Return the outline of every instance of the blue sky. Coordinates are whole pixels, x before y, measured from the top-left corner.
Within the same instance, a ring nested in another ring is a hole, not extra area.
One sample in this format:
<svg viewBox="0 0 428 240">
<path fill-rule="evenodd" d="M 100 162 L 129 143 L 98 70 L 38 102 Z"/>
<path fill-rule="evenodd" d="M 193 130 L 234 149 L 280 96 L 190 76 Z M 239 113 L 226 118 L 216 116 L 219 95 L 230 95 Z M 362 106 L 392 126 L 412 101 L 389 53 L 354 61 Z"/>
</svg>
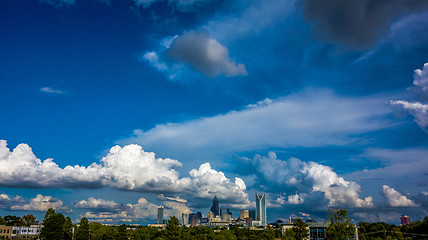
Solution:
<svg viewBox="0 0 428 240">
<path fill-rule="evenodd" d="M 231 208 L 235 217 L 240 209 L 252 209 L 255 205 L 255 193 L 266 193 L 268 202 L 268 221 L 295 216 L 325 219 L 328 207 L 346 207 L 354 221 L 380 221 L 399 223 L 399 215 L 406 214 L 416 221 L 428 215 L 428 35 L 428 4 L 425 0 L 393 1 L 368 0 L 355 2 L 302 0 L 238 0 L 233 2 L 220 0 L 6 0 L 0 2 L 0 100 L 3 104 L 0 115 L 0 215 L 33 213 L 41 219 L 47 208 L 53 207 L 77 220 L 84 216 L 93 221 L 151 223 L 156 219 L 156 207 L 163 204 L 167 215 L 201 211 L 206 216 L 214 195 L 218 196 L 221 207 Z"/>
</svg>

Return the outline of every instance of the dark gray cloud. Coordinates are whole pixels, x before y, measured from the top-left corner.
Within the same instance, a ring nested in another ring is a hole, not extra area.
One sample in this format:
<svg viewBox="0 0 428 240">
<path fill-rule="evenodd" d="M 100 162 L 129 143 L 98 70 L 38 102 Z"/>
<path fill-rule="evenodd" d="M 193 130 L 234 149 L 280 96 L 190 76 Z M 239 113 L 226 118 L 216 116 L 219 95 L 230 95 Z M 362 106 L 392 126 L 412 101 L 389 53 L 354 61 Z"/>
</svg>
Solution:
<svg viewBox="0 0 428 240">
<path fill-rule="evenodd" d="M 388 32 L 391 24 L 405 14 L 409 14 L 416 13 L 428 8 L 428 1 L 424 0 L 364 0 L 352 1 L 330 0 L 319 1 L 317 0 L 301 0 L 304 7 L 304 15 L 310 21 L 315 22 L 315 33 L 320 37 L 331 41 L 359 47 L 367 46 L 375 43 L 380 37 Z"/>
<path fill-rule="evenodd" d="M 166 51 L 167 56 L 174 60 L 186 63 L 193 68 L 210 77 L 214 77 L 218 75 L 223 74 L 228 77 L 244 75 L 248 74 L 243 64 L 237 64 L 229 59 L 229 52 L 227 48 L 222 45 L 216 40 L 210 37 L 207 31 L 189 31 L 178 37 L 175 40 L 172 44 L 171 48 Z"/>
</svg>

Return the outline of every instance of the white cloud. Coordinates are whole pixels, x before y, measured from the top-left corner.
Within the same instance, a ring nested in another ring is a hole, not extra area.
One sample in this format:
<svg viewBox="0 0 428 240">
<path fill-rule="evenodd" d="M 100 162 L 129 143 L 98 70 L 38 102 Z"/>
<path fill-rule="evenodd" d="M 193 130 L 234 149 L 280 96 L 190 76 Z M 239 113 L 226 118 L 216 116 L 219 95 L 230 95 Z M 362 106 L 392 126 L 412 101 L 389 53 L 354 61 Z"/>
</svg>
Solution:
<svg viewBox="0 0 428 240">
<path fill-rule="evenodd" d="M 390 206 L 395 207 L 415 207 L 419 205 L 416 203 L 404 196 L 400 193 L 394 189 L 386 185 L 383 185 L 383 192 L 382 192 L 387 201 Z"/>
<path fill-rule="evenodd" d="M 287 162 L 276 158 L 276 153 L 270 152 L 267 157 L 255 155 L 253 159 L 243 158 L 239 158 L 236 164 L 243 171 L 236 170 L 242 174 L 255 171 L 260 180 L 267 182 L 272 190 L 282 192 L 296 190 L 301 194 L 290 195 L 287 202 L 283 197 L 277 200 L 278 203 L 283 203 L 298 204 L 303 203 L 306 196 L 312 195 L 317 192 L 323 193 L 323 197 L 327 199 L 330 206 L 373 207 L 372 199 L 370 196 L 363 199 L 360 198 L 359 193 L 361 189 L 357 183 L 351 181 L 347 181 L 338 175 L 329 167 L 313 162 L 304 162 L 296 158 L 290 158 Z"/>
<path fill-rule="evenodd" d="M 235 178 L 235 182 L 231 182 L 222 172 L 212 169 L 209 163 L 205 163 L 200 166 L 199 169 L 194 169 L 190 171 L 190 175 L 192 180 L 193 187 L 198 190 L 194 192 L 196 198 L 209 199 L 213 198 L 214 195 L 217 195 L 219 199 L 225 203 L 236 204 L 249 204 L 248 195 L 245 191 L 246 187 L 244 181 L 240 178 Z"/>
<path fill-rule="evenodd" d="M 412 115 L 413 115 L 415 121 L 423 130 L 428 132 L 428 103 L 425 101 L 417 101 L 411 102 L 409 101 L 400 100 L 396 101 L 389 101 L 393 105 L 400 105 Z M 428 63 L 425 63 L 423 69 L 416 69 L 414 72 L 414 82 L 413 80 L 414 87 L 408 89 L 413 91 L 423 99 L 428 98 Z"/>
<path fill-rule="evenodd" d="M 67 207 L 63 206 L 63 202 L 61 200 L 54 198 L 51 196 L 44 196 L 40 194 L 38 194 L 35 198 L 31 199 L 29 203 L 28 204 L 20 205 L 15 205 L 10 208 L 13 210 L 20 210 L 35 211 L 39 211 L 43 212 L 51 208 L 55 209 L 55 210 L 64 212 L 68 212 L 71 210 Z"/>
<path fill-rule="evenodd" d="M 293 195 L 289 195 L 288 198 L 288 203 L 291 204 L 300 204 L 304 203 L 304 197 L 307 195 L 305 194 L 297 194 Z"/>
<path fill-rule="evenodd" d="M 96 199 L 91 197 L 87 199 L 89 200 L 82 200 L 75 204 L 76 209 L 77 208 L 86 209 L 108 209 L 112 210 L 120 208 L 120 204 L 117 203 L 113 201 L 111 201 L 100 199 Z"/>
<path fill-rule="evenodd" d="M 425 63 L 423 69 L 416 69 L 414 72 L 414 79 L 413 83 L 414 85 L 419 87 L 423 89 L 422 90 L 427 92 L 428 95 L 428 63 Z"/>
<path fill-rule="evenodd" d="M 15 197 L 11 197 L 6 194 L 0 194 L 0 208 L 9 209 L 10 209 L 11 206 L 25 202 L 23 198 L 20 196 L 16 195 Z"/>
<path fill-rule="evenodd" d="M 245 184 L 242 179 L 238 178 L 232 183 L 222 172 L 212 169 L 209 163 L 202 164 L 199 169 L 190 170 L 190 177 L 180 178 L 178 173 L 175 169 L 182 166 L 179 161 L 167 158 L 156 158 L 154 152 L 145 152 L 141 146 L 133 144 L 122 147 L 114 145 L 106 156 L 102 158 L 99 164 L 94 163 L 88 167 L 78 166 L 67 166 L 62 169 L 50 159 L 43 161 L 37 158 L 27 144 L 20 144 L 11 153 L 7 146 L 6 141 L 0 139 L 0 185 L 10 187 L 50 187 L 97 188 L 108 186 L 123 190 L 143 192 L 181 193 L 201 199 L 210 199 L 216 194 L 226 202 L 242 204 L 248 201 Z M 84 208 L 104 204 L 107 208 L 113 202 L 100 202 L 94 198 L 79 202 L 76 206 Z M 175 202 L 183 201 L 183 199 L 177 198 Z"/>
<path fill-rule="evenodd" d="M 60 95 L 64 94 L 64 92 L 60 90 L 51 88 L 52 87 L 44 87 L 39 89 L 41 90 L 39 91 L 46 93 L 52 94 L 56 94 Z"/>
<path fill-rule="evenodd" d="M 255 104 L 251 104 L 247 105 L 247 108 L 253 108 L 265 106 L 272 104 L 273 101 L 271 100 L 273 99 L 267 98 L 261 101 L 259 101 Z"/>
<path fill-rule="evenodd" d="M 385 103 L 387 98 L 373 96 L 358 98 L 341 97 L 324 90 L 310 90 L 282 98 L 274 99 L 271 104 L 250 108 L 245 108 L 239 111 L 233 111 L 215 116 L 196 119 L 181 123 L 175 123 L 161 124 L 152 129 L 146 131 L 136 130 L 133 137 L 119 141 L 123 143 L 137 143 L 159 154 L 173 156 L 177 158 L 198 161 L 205 159 L 213 160 L 225 155 L 235 154 L 241 151 L 250 151 L 264 149 L 271 147 L 295 147 L 300 146 L 307 147 L 344 146 L 359 140 L 356 135 L 389 127 L 391 123 L 386 118 L 391 110 Z M 198 159 L 194 159 L 196 155 Z"/>
<path fill-rule="evenodd" d="M 424 104 L 419 102 L 411 102 L 399 100 L 397 101 L 391 101 L 392 106 L 393 105 L 402 105 L 403 108 L 406 109 L 409 113 L 413 115 L 415 119 L 415 121 L 423 130 L 428 131 L 428 104 Z"/>
<path fill-rule="evenodd" d="M 129 203 L 125 205 L 119 207 L 119 204 L 112 201 L 107 201 L 102 199 L 98 199 L 92 200 L 88 199 L 88 201 L 83 200 L 78 203 L 82 203 L 83 208 L 91 209 L 96 211 L 89 211 L 81 216 L 98 221 L 104 222 L 123 221 L 132 221 L 148 219 L 155 219 L 157 215 L 157 210 L 159 206 L 150 202 L 144 198 L 140 198 L 136 204 Z M 191 212 L 184 202 L 170 201 L 166 200 L 162 202 L 164 209 L 164 217 L 167 218 L 171 216 L 181 217 L 182 212 L 187 214 Z M 75 207 L 78 207 L 77 203 Z"/>
</svg>

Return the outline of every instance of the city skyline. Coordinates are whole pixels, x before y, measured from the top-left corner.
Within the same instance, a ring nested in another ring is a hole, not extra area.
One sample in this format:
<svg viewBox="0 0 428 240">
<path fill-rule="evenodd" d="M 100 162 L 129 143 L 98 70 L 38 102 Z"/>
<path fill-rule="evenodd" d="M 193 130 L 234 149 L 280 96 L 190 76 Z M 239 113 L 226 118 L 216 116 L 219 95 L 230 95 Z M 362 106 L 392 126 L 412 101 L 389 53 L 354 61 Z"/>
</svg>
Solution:
<svg viewBox="0 0 428 240">
<path fill-rule="evenodd" d="M 105 223 L 157 223 L 159 205 L 163 207 L 163 218 L 199 212 L 208 213 L 216 195 L 220 208 L 227 209 L 237 217 L 242 209 L 255 210 L 257 205 L 254 195 L 264 193 L 267 223 L 291 216 L 317 220 L 326 219 L 329 208 L 346 208 L 353 221 L 400 223 L 400 216 L 406 215 L 416 222 L 428 214 L 428 0 L 366 1 L 328 1 L 320 5 L 317 0 L 187 0 L 2 0 L 0 4 L 0 103 L 0 216 L 32 214 L 41 220 L 49 207 L 68 215 L 75 222 L 82 218 Z"/>
</svg>

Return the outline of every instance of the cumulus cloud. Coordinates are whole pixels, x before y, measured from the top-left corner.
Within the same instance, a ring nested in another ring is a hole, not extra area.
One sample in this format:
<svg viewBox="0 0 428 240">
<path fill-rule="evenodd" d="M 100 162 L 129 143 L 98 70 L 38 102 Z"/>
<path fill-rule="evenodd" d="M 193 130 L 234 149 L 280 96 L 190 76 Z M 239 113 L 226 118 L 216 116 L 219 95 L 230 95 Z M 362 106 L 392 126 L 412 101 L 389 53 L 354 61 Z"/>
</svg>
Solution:
<svg viewBox="0 0 428 240">
<path fill-rule="evenodd" d="M 377 0 L 345 1 L 330 0 L 321 2 L 316 0 L 302 0 L 305 17 L 310 21 L 315 22 L 315 33 L 321 37 L 331 41 L 360 47 L 374 44 L 381 37 L 389 32 L 391 24 L 405 14 L 421 12 L 428 8 L 428 2 L 424 0 L 393 0 L 389 1 Z"/>
<path fill-rule="evenodd" d="M 44 196 L 40 194 L 38 194 L 35 198 L 31 199 L 29 203 L 27 204 L 19 205 L 15 205 L 10 208 L 13 210 L 21 210 L 34 211 L 38 211 L 42 212 L 46 211 L 50 208 L 52 208 L 58 211 L 63 212 L 69 212 L 71 211 L 68 207 L 64 206 L 62 201 L 51 196 Z"/>
<path fill-rule="evenodd" d="M 416 97 L 418 97 L 422 100 L 413 102 L 404 100 L 390 101 L 391 105 L 400 105 L 412 115 L 413 115 L 415 121 L 424 131 L 428 132 L 428 101 L 427 103 L 428 95 L 428 63 L 425 63 L 423 69 L 416 69 L 414 72 L 414 76 L 413 87 L 408 89 L 416 93 Z"/>
<path fill-rule="evenodd" d="M 383 185 L 383 189 L 382 193 L 389 205 L 393 207 L 415 207 L 419 205 L 416 203 L 404 196 L 400 193 L 394 189 L 386 185 Z"/>
<path fill-rule="evenodd" d="M 400 100 L 397 101 L 391 101 L 392 106 L 393 105 L 400 105 L 405 109 L 412 115 L 413 115 L 415 121 L 423 130 L 428 131 L 428 104 L 424 104 L 419 102 L 411 102 Z"/>
<path fill-rule="evenodd" d="M 11 206 L 25 202 L 23 198 L 20 196 L 16 195 L 15 197 L 11 197 L 6 194 L 0 194 L 0 208 L 9 209 L 10 209 Z"/>
<path fill-rule="evenodd" d="M 180 67 L 178 66 L 183 63 L 209 77 L 215 77 L 218 75 L 224 75 L 227 77 L 239 76 L 248 74 L 243 64 L 237 64 L 231 61 L 229 56 L 229 52 L 227 48 L 221 44 L 215 39 L 210 37 L 207 31 L 188 31 L 177 37 L 172 38 L 173 41 L 169 44 L 165 46 L 162 53 L 157 53 L 154 51 L 149 51 L 144 54 L 143 59 L 149 63 L 157 69 L 161 71 L 169 72 L 171 79 Z"/>
<path fill-rule="evenodd" d="M 208 76 L 213 77 L 222 74 L 228 77 L 244 75 L 248 74 L 243 64 L 236 64 L 235 62 L 231 62 L 228 49 L 222 45 L 216 40 L 210 37 L 207 31 L 189 31 L 175 39 L 170 48 L 166 51 L 166 55 L 172 59 L 177 61 L 186 63 L 193 68 Z"/>
<path fill-rule="evenodd" d="M 249 204 L 248 195 L 245 191 L 246 187 L 244 181 L 240 178 L 235 178 L 235 182 L 232 182 L 225 176 L 223 172 L 217 171 L 211 168 L 210 163 L 205 163 L 200 166 L 199 169 L 194 169 L 190 171 L 190 175 L 195 188 L 199 190 L 195 192 L 195 198 L 210 199 L 216 194 L 224 203 L 245 204 Z"/>
<path fill-rule="evenodd" d="M 248 174 L 248 168 L 253 170 L 249 172 L 255 172 L 260 180 L 269 184 L 271 189 L 277 191 L 298 191 L 300 194 L 289 195 L 287 202 L 291 204 L 298 204 L 303 203 L 306 196 L 311 195 L 317 192 L 322 193 L 324 197 L 328 200 L 330 206 L 373 207 L 372 197 L 369 196 L 364 199 L 360 198 L 359 193 L 361 189 L 357 183 L 351 181 L 347 181 L 343 178 L 338 176 L 330 167 L 313 162 L 304 162 L 296 158 L 291 158 L 287 161 L 277 159 L 276 154 L 270 151 L 268 156 L 255 155 L 253 159 L 243 157 L 237 159 L 237 172 L 243 174 Z M 285 199 L 281 199 L 284 204 Z"/>
<path fill-rule="evenodd" d="M 87 199 L 89 200 L 82 200 L 76 203 L 75 206 L 76 208 L 85 209 L 90 209 L 98 211 L 108 210 L 111 211 L 116 210 L 121 208 L 121 205 L 113 201 L 111 201 L 100 199 L 96 199 L 91 197 Z"/>
<path fill-rule="evenodd" d="M 157 215 L 157 210 L 159 206 L 150 202 L 144 198 L 140 198 L 136 204 L 129 203 L 124 205 L 120 205 L 113 201 L 109 201 L 101 199 L 91 199 L 81 201 L 75 206 L 77 207 L 91 210 L 82 214 L 82 217 L 102 222 L 111 222 L 122 221 L 129 222 L 139 220 L 155 219 Z M 182 212 L 187 214 L 191 212 L 184 202 L 170 201 L 167 198 L 162 203 L 164 207 L 164 217 L 173 216 L 181 217 Z"/>
<path fill-rule="evenodd" d="M 392 125 L 387 118 L 391 110 L 385 103 L 389 97 L 372 96 L 357 98 L 342 97 L 325 90 L 308 91 L 291 95 L 285 98 L 274 99 L 270 104 L 257 104 L 253 107 L 214 116 L 201 118 L 179 123 L 161 124 L 152 129 L 146 131 L 136 130 L 134 136 L 119 142 L 122 143 L 137 143 L 152 151 L 165 155 L 171 155 L 181 159 L 200 161 L 200 159 L 218 159 L 219 156 L 244 151 L 250 151 L 264 149 L 271 147 L 307 147 L 344 146 L 358 140 L 357 135 L 386 128 Z"/>
<path fill-rule="evenodd" d="M 239 203 L 246 203 L 248 197 L 245 192 L 246 186 L 242 179 L 238 178 L 233 182 L 226 178 L 223 172 L 212 169 L 209 163 L 202 164 L 199 169 L 194 169 L 189 173 L 189 177 L 181 178 L 175 169 L 182 166 L 179 161 L 167 158 L 156 158 L 154 152 L 145 152 L 141 146 L 133 144 L 122 147 L 114 145 L 106 156 L 102 158 L 99 164 L 94 163 L 88 167 L 76 166 L 68 166 L 61 168 L 50 159 L 43 161 L 37 158 L 27 144 L 20 144 L 11 152 L 7 147 L 6 141 L 0 139 L 0 185 L 11 187 L 62 187 L 85 188 L 97 188 L 108 186 L 119 189 L 142 192 L 183 193 L 201 199 L 208 199 L 217 194 L 220 198 L 230 202 Z M 101 202 L 95 199 L 89 199 L 79 202 L 76 206 L 84 208 L 98 208 L 102 206 L 111 207 L 112 202 Z M 174 202 L 179 202 L 177 198 Z"/>
</svg>

